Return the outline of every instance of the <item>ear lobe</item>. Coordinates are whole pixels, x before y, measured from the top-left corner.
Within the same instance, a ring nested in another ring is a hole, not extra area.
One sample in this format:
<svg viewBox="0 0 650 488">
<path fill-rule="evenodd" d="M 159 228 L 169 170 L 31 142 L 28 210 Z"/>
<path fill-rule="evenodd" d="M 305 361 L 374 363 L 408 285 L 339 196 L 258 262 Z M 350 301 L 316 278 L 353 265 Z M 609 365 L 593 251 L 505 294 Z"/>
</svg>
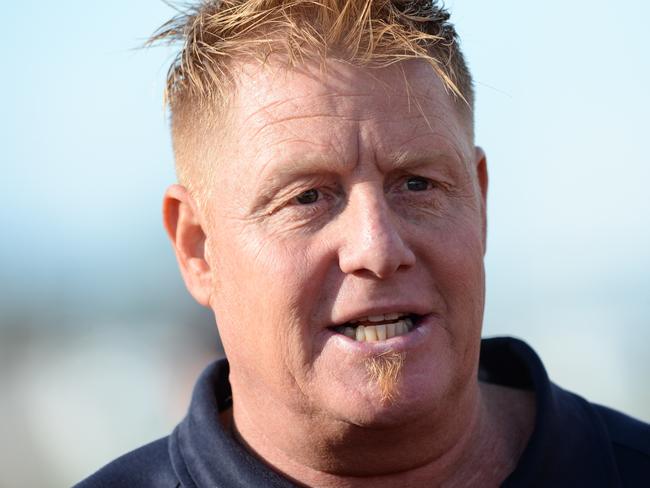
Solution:
<svg viewBox="0 0 650 488">
<path fill-rule="evenodd" d="M 178 185 L 173 185 L 166 191 L 163 202 L 163 219 L 165 228 L 173 246 L 182 276 L 189 292 L 202 306 L 208 306 L 212 289 L 212 277 L 210 264 L 206 259 L 205 247 L 206 241 L 206 236 L 195 201 L 185 187 Z"/>
<path fill-rule="evenodd" d="M 488 184 L 488 178 L 487 159 L 484 150 L 477 146 L 475 149 L 475 169 L 481 195 L 481 204 L 483 241 L 484 255 L 486 251 L 487 241 L 487 206 Z"/>
</svg>

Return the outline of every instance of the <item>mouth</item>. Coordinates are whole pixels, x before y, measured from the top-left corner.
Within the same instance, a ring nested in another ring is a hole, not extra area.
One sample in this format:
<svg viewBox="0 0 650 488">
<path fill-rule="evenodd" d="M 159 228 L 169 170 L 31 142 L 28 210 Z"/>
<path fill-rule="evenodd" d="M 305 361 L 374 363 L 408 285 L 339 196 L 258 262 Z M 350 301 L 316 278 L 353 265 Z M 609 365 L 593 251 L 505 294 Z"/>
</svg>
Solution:
<svg viewBox="0 0 650 488">
<path fill-rule="evenodd" d="M 389 339 L 407 334 L 419 326 L 424 316 L 409 312 L 393 313 L 379 315 L 369 316 L 357 318 L 338 326 L 333 326 L 328 328 L 338 334 L 344 335 L 353 340 L 359 342 L 373 342 L 384 341 Z"/>
</svg>

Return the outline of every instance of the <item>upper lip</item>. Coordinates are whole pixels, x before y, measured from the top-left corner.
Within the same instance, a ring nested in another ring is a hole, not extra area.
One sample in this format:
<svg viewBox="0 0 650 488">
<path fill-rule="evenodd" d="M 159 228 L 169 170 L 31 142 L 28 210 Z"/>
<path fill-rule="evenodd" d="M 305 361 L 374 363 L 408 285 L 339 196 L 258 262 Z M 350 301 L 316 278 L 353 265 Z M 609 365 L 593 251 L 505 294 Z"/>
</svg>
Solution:
<svg viewBox="0 0 650 488">
<path fill-rule="evenodd" d="M 335 316 L 332 326 L 340 326 L 353 320 L 364 318 L 370 316 L 384 315 L 393 313 L 408 314 L 425 315 L 432 312 L 431 307 L 423 304 L 406 303 L 400 304 L 370 306 L 353 310 L 347 311 Z"/>
</svg>

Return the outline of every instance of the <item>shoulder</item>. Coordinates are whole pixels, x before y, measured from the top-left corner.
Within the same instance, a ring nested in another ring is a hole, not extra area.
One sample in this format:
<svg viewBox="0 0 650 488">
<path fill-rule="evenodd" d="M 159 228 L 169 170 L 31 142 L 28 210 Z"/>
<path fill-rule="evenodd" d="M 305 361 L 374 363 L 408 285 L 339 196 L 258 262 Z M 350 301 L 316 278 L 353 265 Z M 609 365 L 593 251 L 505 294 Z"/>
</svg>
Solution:
<svg viewBox="0 0 650 488">
<path fill-rule="evenodd" d="M 650 457 L 650 425 L 613 409 L 599 405 L 593 405 L 605 424 L 611 437 L 613 443 L 636 450 L 645 455 Z"/>
<path fill-rule="evenodd" d="M 621 475 L 624 481 L 630 481 L 647 480 L 650 476 L 650 425 L 627 415 L 604 406 L 593 405 L 604 424 L 611 442 L 614 455 Z"/>
<path fill-rule="evenodd" d="M 165 437 L 130 452 L 116 459 L 89 477 L 77 484 L 74 488 L 130 487 L 129 488 L 165 487 L 174 488 L 180 485 L 171 464 L 168 452 L 168 438 Z"/>
</svg>

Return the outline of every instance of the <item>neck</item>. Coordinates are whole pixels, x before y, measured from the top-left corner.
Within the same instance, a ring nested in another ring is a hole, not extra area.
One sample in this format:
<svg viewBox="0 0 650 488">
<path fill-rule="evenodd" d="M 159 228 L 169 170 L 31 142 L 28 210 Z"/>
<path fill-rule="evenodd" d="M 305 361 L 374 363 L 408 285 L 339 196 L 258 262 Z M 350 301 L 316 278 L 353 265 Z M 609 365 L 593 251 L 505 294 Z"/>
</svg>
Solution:
<svg viewBox="0 0 650 488">
<path fill-rule="evenodd" d="M 432 408 L 430 413 L 399 425 L 377 428 L 360 427 L 338 421 L 285 411 L 278 406 L 250 409 L 236 398 L 234 405 L 234 432 L 239 441 L 272 468 L 299 483 L 309 486 L 333 487 L 446 486 L 498 486 L 514 468 L 532 430 L 533 420 L 533 399 L 520 392 L 497 386 L 476 384 L 450 409 Z"/>
</svg>

